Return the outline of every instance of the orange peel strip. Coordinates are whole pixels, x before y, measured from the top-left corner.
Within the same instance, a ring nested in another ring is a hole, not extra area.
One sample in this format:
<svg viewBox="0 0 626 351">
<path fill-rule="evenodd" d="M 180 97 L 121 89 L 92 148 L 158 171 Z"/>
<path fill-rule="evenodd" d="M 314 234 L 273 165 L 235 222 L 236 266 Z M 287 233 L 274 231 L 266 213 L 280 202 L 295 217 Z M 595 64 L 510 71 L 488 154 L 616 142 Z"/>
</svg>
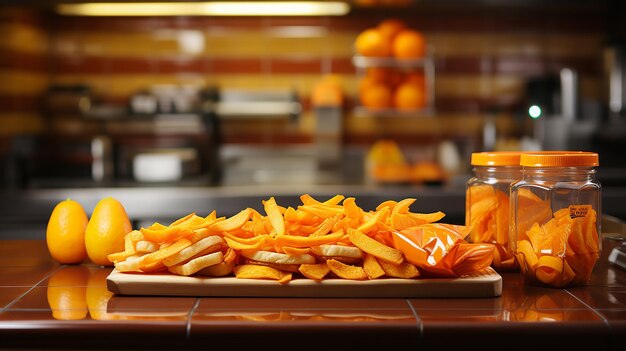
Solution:
<svg viewBox="0 0 626 351">
<path fill-rule="evenodd" d="M 384 222 L 389 214 L 390 214 L 390 210 L 387 208 L 383 208 L 383 209 L 377 212 L 372 216 L 365 222 L 358 227 L 357 230 L 361 232 L 366 233 L 376 228 L 377 228 L 377 224 L 380 222 Z"/>
<path fill-rule="evenodd" d="M 285 211 L 283 215 L 285 221 L 288 222 L 297 222 L 298 220 L 297 211 L 292 207 L 288 207 Z"/>
<path fill-rule="evenodd" d="M 342 230 L 326 235 L 310 237 L 302 236 L 290 235 L 286 235 L 276 236 L 274 239 L 275 243 L 281 246 L 306 247 L 316 246 L 335 243 L 343 237 L 345 231 Z"/>
<path fill-rule="evenodd" d="M 364 267 L 348 265 L 334 259 L 330 259 L 326 261 L 327 265 L 332 272 L 339 277 L 344 279 L 357 280 L 364 280 L 368 279 L 368 277 L 363 268 Z"/>
<path fill-rule="evenodd" d="M 312 233 L 309 235 L 312 237 L 327 235 L 339 221 L 341 219 L 342 215 L 337 215 L 335 216 L 327 219 Z"/>
<path fill-rule="evenodd" d="M 237 256 L 236 252 L 231 248 L 229 246 L 224 255 L 224 259 L 223 257 L 224 262 L 231 263 L 235 261 L 237 257 Z"/>
<path fill-rule="evenodd" d="M 376 279 L 385 275 L 385 272 L 378 261 L 374 256 L 369 254 L 365 254 L 363 264 L 363 268 L 369 279 Z"/>
<path fill-rule="evenodd" d="M 408 213 L 410 206 L 417 200 L 414 198 L 407 198 L 398 202 L 394 207 L 392 211 L 392 213 L 399 214 L 404 213 Z"/>
<path fill-rule="evenodd" d="M 419 277 L 420 273 L 416 266 L 408 262 L 404 262 L 400 264 L 394 264 L 380 260 L 379 263 L 384 271 L 386 276 L 398 278 L 410 279 L 412 278 Z"/>
<path fill-rule="evenodd" d="M 166 269 L 166 266 L 160 261 L 148 265 L 141 268 L 141 271 L 146 273 L 153 272 L 161 271 Z"/>
<path fill-rule="evenodd" d="M 301 199 L 302 204 L 307 205 L 321 204 L 321 202 L 312 197 L 312 196 L 308 194 L 304 194 L 300 196 L 300 201 Z"/>
<path fill-rule="evenodd" d="M 299 256 L 301 255 L 308 254 L 311 249 L 310 247 L 304 248 L 300 248 L 288 246 L 287 246 L 280 247 L 284 253 L 293 256 Z"/>
<path fill-rule="evenodd" d="M 356 203 L 356 199 L 353 197 L 348 197 L 350 198 L 346 198 L 343 202 L 344 212 L 348 218 L 351 218 L 357 220 L 359 224 L 361 220 L 362 222 L 364 212 L 363 211 Z"/>
<path fill-rule="evenodd" d="M 332 217 L 338 214 L 343 213 L 343 208 L 337 208 L 328 206 L 320 205 L 302 205 L 297 207 L 300 210 L 322 218 L 324 219 Z"/>
<path fill-rule="evenodd" d="M 235 215 L 227 219 L 218 222 L 211 225 L 209 228 L 218 231 L 230 231 L 241 228 L 251 217 L 253 213 L 252 209 L 248 208 L 241 211 Z"/>
<path fill-rule="evenodd" d="M 559 278 L 561 278 L 561 274 L 563 271 L 563 263 L 564 259 L 557 257 L 547 255 L 545 256 L 541 256 L 538 261 L 537 266 L 535 273 L 538 280 L 546 284 L 551 285 L 559 285 Z"/>
<path fill-rule="evenodd" d="M 323 202 L 323 204 L 331 206 L 337 206 L 343 199 L 344 201 L 345 196 L 343 195 L 338 194 L 327 200 Z"/>
<path fill-rule="evenodd" d="M 348 234 L 351 242 L 363 251 L 372 255 L 380 259 L 391 263 L 398 264 L 402 263 L 404 261 L 404 257 L 402 251 L 396 249 L 383 244 L 361 232 L 353 229 L 348 229 Z"/>
<path fill-rule="evenodd" d="M 519 240 L 517 246 L 517 252 L 522 255 L 523 259 L 520 259 L 520 263 L 525 262 L 527 267 L 534 271 L 537 265 L 538 261 L 538 257 L 534 250 L 530 241 L 526 240 Z"/>
<path fill-rule="evenodd" d="M 217 245 L 224 244 L 224 240 L 220 236 L 214 235 L 205 238 L 197 242 L 162 260 L 163 264 L 167 266 L 172 266 L 177 265 L 184 261 L 188 260 L 204 251 L 209 248 Z"/>
<path fill-rule="evenodd" d="M 386 200 L 378 205 L 375 210 L 378 211 L 379 211 L 383 208 L 389 208 L 391 211 L 398 203 L 398 202 L 394 200 Z"/>
<path fill-rule="evenodd" d="M 143 259 L 139 267 L 140 269 L 156 262 L 159 262 L 177 253 L 183 249 L 193 244 L 189 239 L 182 238 L 175 242 L 173 244 L 154 252 L 143 256 Z"/>
<path fill-rule="evenodd" d="M 317 246 L 325 244 L 335 243 L 343 237 L 345 231 L 341 230 L 340 231 L 323 236 L 307 237 L 288 235 L 276 236 L 274 239 L 276 244 L 282 246 L 305 247 Z"/>
<path fill-rule="evenodd" d="M 176 220 L 172 222 L 169 226 L 170 227 L 176 226 L 183 223 L 187 221 L 196 215 L 196 214 L 197 213 L 193 212 Z"/>
<path fill-rule="evenodd" d="M 426 223 L 431 223 L 436 222 L 444 218 L 445 217 L 445 213 L 441 211 L 436 211 L 438 212 L 428 213 L 408 213 L 409 216 L 423 221 Z"/>
<path fill-rule="evenodd" d="M 323 219 L 311 213 L 304 211 L 300 209 L 297 209 L 298 223 L 301 225 L 318 225 Z"/>
<path fill-rule="evenodd" d="M 266 242 L 267 241 L 267 237 L 263 237 L 262 240 L 257 241 L 253 244 L 244 244 L 225 236 L 224 239 L 229 247 L 235 250 L 257 250 L 261 249 Z"/>
<path fill-rule="evenodd" d="M 143 239 L 143 235 L 140 231 L 134 230 L 124 236 L 124 244 L 125 248 L 124 251 L 110 254 L 107 257 L 108 260 L 113 263 L 123 261 L 128 257 L 136 254 L 136 247 L 135 243 Z"/>
<path fill-rule="evenodd" d="M 274 197 L 271 197 L 267 200 L 263 200 L 263 205 L 268 218 L 271 224 L 277 235 L 284 235 L 286 231 L 285 228 L 285 221 L 282 213 L 279 207 L 276 202 Z"/>
<path fill-rule="evenodd" d="M 148 228 L 140 228 L 140 230 L 146 240 L 159 243 L 167 242 L 171 241 L 175 241 L 183 237 L 194 234 L 192 230 L 188 228 L 174 227 L 163 227 L 166 229 L 152 229 L 152 226 Z"/>
<path fill-rule="evenodd" d="M 301 274 L 310 279 L 319 281 L 323 279 L 330 271 L 330 269 L 326 263 L 320 263 L 316 264 L 301 264 L 298 269 Z"/>
<path fill-rule="evenodd" d="M 282 284 L 286 283 L 291 280 L 292 274 L 272 267 L 259 265 L 249 264 L 244 264 L 233 267 L 233 272 L 237 278 L 242 279 L 269 279 L 276 280 Z"/>
<path fill-rule="evenodd" d="M 267 239 L 268 235 L 269 234 L 264 234 L 258 235 L 248 238 L 243 238 L 228 232 L 226 232 L 222 234 L 224 238 L 228 238 L 241 244 L 248 245 L 253 245 L 259 242 Z"/>
</svg>

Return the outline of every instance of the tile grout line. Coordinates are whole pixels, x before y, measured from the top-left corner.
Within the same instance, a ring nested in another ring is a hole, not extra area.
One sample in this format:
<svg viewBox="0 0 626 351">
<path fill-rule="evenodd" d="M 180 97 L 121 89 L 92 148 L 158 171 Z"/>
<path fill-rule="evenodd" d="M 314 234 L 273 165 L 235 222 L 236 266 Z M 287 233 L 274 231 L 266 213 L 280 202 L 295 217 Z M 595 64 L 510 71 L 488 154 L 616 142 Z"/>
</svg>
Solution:
<svg viewBox="0 0 626 351">
<path fill-rule="evenodd" d="M 36 287 L 48 278 L 54 273 L 64 266 L 60 266 L 55 269 L 51 271 L 39 281 L 30 287 L 29 289 L 19 296 L 12 301 L 3 308 L 2 311 L 3 312 L 10 309 L 11 305 L 12 306 L 25 296 L 30 292 Z"/>
<path fill-rule="evenodd" d="M 405 300 L 413 314 L 416 319 L 416 321 L 418 324 L 417 328 L 419 331 L 420 337 L 420 341 L 423 337 L 423 324 L 421 320 L 421 319 L 417 313 L 417 312 L 408 299 L 406 300 Z"/>
<path fill-rule="evenodd" d="M 191 324 L 192 317 L 198 307 L 200 302 L 200 298 L 196 298 L 196 300 L 189 313 L 187 318 L 186 329 L 186 340 L 188 341 L 190 340 Z"/>
<path fill-rule="evenodd" d="M 570 292 L 569 290 L 565 289 L 565 293 L 566 292 L 571 296 L 582 304 L 586 307 L 592 310 L 594 314 L 595 314 L 600 317 L 608 329 L 611 330 L 611 328 L 607 319 L 600 313 L 595 309 L 590 306 L 582 300 L 575 295 Z"/>
</svg>

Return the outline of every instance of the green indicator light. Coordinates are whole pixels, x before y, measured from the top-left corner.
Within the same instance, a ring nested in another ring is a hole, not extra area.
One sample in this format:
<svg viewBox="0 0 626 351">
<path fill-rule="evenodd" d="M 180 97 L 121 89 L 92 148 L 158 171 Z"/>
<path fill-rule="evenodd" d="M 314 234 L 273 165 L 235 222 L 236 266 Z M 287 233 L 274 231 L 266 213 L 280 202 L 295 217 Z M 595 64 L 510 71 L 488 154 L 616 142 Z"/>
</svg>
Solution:
<svg viewBox="0 0 626 351">
<path fill-rule="evenodd" d="M 534 119 L 536 119 L 540 117 L 542 113 L 542 112 L 540 107 L 536 105 L 533 105 L 529 107 L 528 112 L 529 116 Z"/>
</svg>

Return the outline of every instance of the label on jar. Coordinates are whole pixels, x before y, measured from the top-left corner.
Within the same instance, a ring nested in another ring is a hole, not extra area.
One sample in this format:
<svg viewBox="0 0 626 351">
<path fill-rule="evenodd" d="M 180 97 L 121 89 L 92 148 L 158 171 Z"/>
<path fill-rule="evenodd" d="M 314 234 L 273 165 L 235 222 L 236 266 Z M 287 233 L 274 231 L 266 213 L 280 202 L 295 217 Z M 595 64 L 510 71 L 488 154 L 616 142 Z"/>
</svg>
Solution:
<svg viewBox="0 0 626 351">
<path fill-rule="evenodd" d="M 569 209 L 570 218 L 574 219 L 575 218 L 581 217 L 585 217 L 590 210 L 592 209 L 592 205 L 571 205 L 570 204 Z"/>
</svg>

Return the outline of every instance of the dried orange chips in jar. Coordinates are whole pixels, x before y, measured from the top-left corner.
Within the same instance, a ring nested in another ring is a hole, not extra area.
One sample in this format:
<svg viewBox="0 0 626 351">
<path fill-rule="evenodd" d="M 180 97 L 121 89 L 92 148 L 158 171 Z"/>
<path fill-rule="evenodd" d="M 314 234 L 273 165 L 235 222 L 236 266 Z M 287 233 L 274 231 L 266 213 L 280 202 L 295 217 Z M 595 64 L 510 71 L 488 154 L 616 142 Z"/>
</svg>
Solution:
<svg viewBox="0 0 626 351">
<path fill-rule="evenodd" d="M 503 152 L 478 152 L 472 154 L 471 161 L 473 168 L 474 176 L 468 180 L 466 188 L 466 226 L 470 228 L 469 241 L 475 243 L 489 243 L 495 246 L 492 267 L 499 271 L 514 271 L 518 268 L 515 256 L 510 245 L 509 226 L 510 210 L 509 188 L 512 182 L 521 180 L 520 152 Z"/>
<path fill-rule="evenodd" d="M 579 151 L 545 151 L 523 153 L 520 158 L 522 169 L 522 180 L 511 184 L 512 228 L 514 238 L 514 251 L 526 284 L 559 288 L 586 285 L 588 282 L 601 250 L 600 232 L 601 198 L 601 186 L 596 177 L 596 168 L 599 164 L 599 158 L 597 153 Z"/>
</svg>

